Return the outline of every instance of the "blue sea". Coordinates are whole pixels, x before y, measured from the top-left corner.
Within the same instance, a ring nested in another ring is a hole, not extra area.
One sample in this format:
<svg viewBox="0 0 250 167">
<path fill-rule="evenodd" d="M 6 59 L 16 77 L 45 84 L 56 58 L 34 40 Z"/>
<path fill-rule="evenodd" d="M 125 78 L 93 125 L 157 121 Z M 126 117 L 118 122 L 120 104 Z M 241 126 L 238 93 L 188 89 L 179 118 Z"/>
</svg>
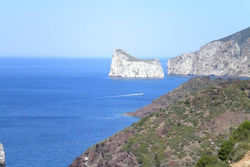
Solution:
<svg viewBox="0 0 250 167">
<path fill-rule="evenodd" d="M 0 141 L 4 144 L 6 155 L 6 167 L 65 167 L 69 164 L 89 147 L 123 129 L 138 120 L 138 118 L 124 116 L 124 113 L 131 112 L 148 104 L 154 99 L 170 91 L 191 78 L 190 76 L 185 77 L 181 76 L 167 76 L 163 79 L 113 79 L 107 77 L 112 59 L 63 58 L 0 58 Z M 166 60 L 162 60 L 162 64 L 165 69 L 166 64 Z"/>
</svg>

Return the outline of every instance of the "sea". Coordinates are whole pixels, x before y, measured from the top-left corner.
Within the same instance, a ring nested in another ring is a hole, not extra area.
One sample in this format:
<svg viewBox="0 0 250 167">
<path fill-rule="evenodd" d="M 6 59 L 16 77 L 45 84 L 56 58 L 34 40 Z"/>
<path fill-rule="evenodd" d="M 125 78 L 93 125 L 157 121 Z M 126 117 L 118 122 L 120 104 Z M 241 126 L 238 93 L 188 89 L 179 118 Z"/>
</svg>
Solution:
<svg viewBox="0 0 250 167">
<path fill-rule="evenodd" d="M 0 141 L 4 146 L 6 157 L 6 167 L 67 167 L 78 156 L 91 146 L 118 132 L 140 119 L 123 115 L 128 112 L 132 112 L 150 103 L 156 98 L 174 89 L 191 78 L 191 76 L 167 76 L 163 79 L 127 79 L 109 78 L 108 75 L 110 68 L 111 59 L 107 58 L 38 58 L 16 57 L 2 57 L 0 60 Z M 161 62 L 166 72 L 166 59 L 162 59 Z"/>
</svg>

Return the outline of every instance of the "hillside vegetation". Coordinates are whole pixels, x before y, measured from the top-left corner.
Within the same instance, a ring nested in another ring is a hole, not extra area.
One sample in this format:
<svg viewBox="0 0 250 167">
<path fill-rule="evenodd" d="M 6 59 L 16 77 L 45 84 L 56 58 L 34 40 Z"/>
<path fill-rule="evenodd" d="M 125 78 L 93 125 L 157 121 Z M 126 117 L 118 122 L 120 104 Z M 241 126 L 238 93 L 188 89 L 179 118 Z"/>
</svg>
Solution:
<svg viewBox="0 0 250 167">
<path fill-rule="evenodd" d="M 223 134 L 223 132 L 226 132 L 226 127 L 234 127 L 237 123 L 231 125 L 231 123 L 227 124 L 226 119 L 229 119 L 238 115 L 242 115 L 242 120 L 250 118 L 245 116 L 250 110 L 250 101 L 248 96 L 249 92 L 249 81 L 235 81 L 231 83 L 229 82 L 222 85 L 209 87 L 197 92 L 191 94 L 175 104 L 160 110 L 154 114 L 141 120 L 133 126 L 136 132 L 134 136 L 129 139 L 124 146 L 123 149 L 127 151 L 131 151 L 137 158 L 138 163 L 142 166 L 148 167 L 155 166 L 193 166 L 195 161 L 200 157 L 204 155 L 212 155 L 216 153 L 221 141 L 227 137 L 227 133 Z M 221 117 L 222 122 L 215 121 Z M 222 126 L 216 126 L 221 123 L 225 124 Z M 221 156 L 224 155 L 221 151 Z"/>
<path fill-rule="evenodd" d="M 164 108 L 170 105 L 179 101 L 185 96 L 191 93 L 191 92 L 198 91 L 206 87 L 210 86 L 217 85 L 220 83 L 222 83 L 226 81 L 219 78 L 217 79 L 213 79 L 213 80 L 208 77 L 203 77 L 201 78 L 193 78 L 188 81 L 189 82 L 184 83 L 170 92 L 162 96 L 161 96 L 154 100 L 149 104 L 139 109 L 134 112 L 127 113 L 127 115 L 131 116 L 140 117 L 142 118 L 143 117 L 149 116 L 150 114 L 155 112 L 162 108 Z"/>
<path fill-rule="evenodd" d="M 238 143 L 241 130 L 242 125 L 229 136 L 230 132 L 246 120 L 250 120 L 250 80 L 233 80 L 229 79 L 214 85 L 206 87 L 197 91 L 192 92 L 184 96 L 181 100 L 155 112 L 122 131 L 112 136 L 104 141 L 93 146 L 80 156 L 73 162 L 72 166 L 76 167 L 87 166 L 120 166 L 165 167 L 189 167 L 197 165 L 198 160 L 205 157 L 209 160 L 217 162 L 217 157 L 221 158 L 221 162 L 224 166 L 224 161 L 235 161 L 239 160 L 248 148 L 244 142 Z"/>
<path fill-rule="evenodd" d="M 200 158 L 196 164 L 195 167 L 212 167 L 210 166 L 217 167 L 229 167 L 228 161 L 229 162 L 234 163 L 239 161 L 246 155 L 249 150 L 250 152 L 250 121 L 246 121 L 242 124 L 236 129 L 232 131 L 230 136 L 228 140 L 223 141 L 219 150 L 217 156 L 211 156 L 207 155 Z"/>
</svg>

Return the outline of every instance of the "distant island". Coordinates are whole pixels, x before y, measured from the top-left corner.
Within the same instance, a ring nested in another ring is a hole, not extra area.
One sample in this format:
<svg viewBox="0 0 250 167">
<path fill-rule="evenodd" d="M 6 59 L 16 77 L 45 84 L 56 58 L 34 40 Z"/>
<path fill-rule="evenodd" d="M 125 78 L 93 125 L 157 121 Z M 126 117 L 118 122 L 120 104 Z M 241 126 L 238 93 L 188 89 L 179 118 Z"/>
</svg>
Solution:
<svg viewBox="0 0 250 167">
<path fill-rule="evenodd" d="M 186 53 L 174 58 L 170 59 L 167 64 L 168 69 L 167 73 L 170 75 L 204 75 L 211 76 L 209 75 L 220 76 L 235 76 L 250 77 L 250 27 L 227 37 L 217 40 L 210 42 L 203 46 L 197 52 Z"/>
<path fill-rule="evenodd" d="M 164 72 L 162 67 L 158 59 L 146 60 L 139 59 L 132 56 L 125 52 L 124 50 L 120 49 L 115 49 L 113 54 L 109 77 L 113 77 L 130 78 L 163 78 L 164 76 Z"/>
</svg>

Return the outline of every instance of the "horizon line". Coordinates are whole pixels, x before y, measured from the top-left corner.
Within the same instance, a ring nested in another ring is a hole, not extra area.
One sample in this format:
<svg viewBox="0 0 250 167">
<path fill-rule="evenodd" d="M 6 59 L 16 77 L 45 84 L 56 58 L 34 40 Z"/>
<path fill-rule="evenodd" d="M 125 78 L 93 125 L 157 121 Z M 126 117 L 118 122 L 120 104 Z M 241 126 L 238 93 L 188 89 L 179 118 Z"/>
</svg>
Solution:
<svg viewBox="0 0 250 167">
<path fill-rule="evenodd" d="M 63 55 L 57 56 L 53 55 L 49 56 L 43 55 L 45 56 L 40 56 L 36 55 L 38 56 L 24 55 L 0 55 L 0 58 L 79 58 L 96 59 L 112 59 L 112 54 L 110 57 L 104 56 L 61 56 Z M 167 57 L 161 56 L 151 56 L 153 57 L 143 56 L 144 57 L 139 56 L 136 58 L 143 59 L 153 59 L 151 58 L 167 59 L 172 58 L 178 56 L 178 55 L 174 56 L 165 56 Z"/>
</svg>

